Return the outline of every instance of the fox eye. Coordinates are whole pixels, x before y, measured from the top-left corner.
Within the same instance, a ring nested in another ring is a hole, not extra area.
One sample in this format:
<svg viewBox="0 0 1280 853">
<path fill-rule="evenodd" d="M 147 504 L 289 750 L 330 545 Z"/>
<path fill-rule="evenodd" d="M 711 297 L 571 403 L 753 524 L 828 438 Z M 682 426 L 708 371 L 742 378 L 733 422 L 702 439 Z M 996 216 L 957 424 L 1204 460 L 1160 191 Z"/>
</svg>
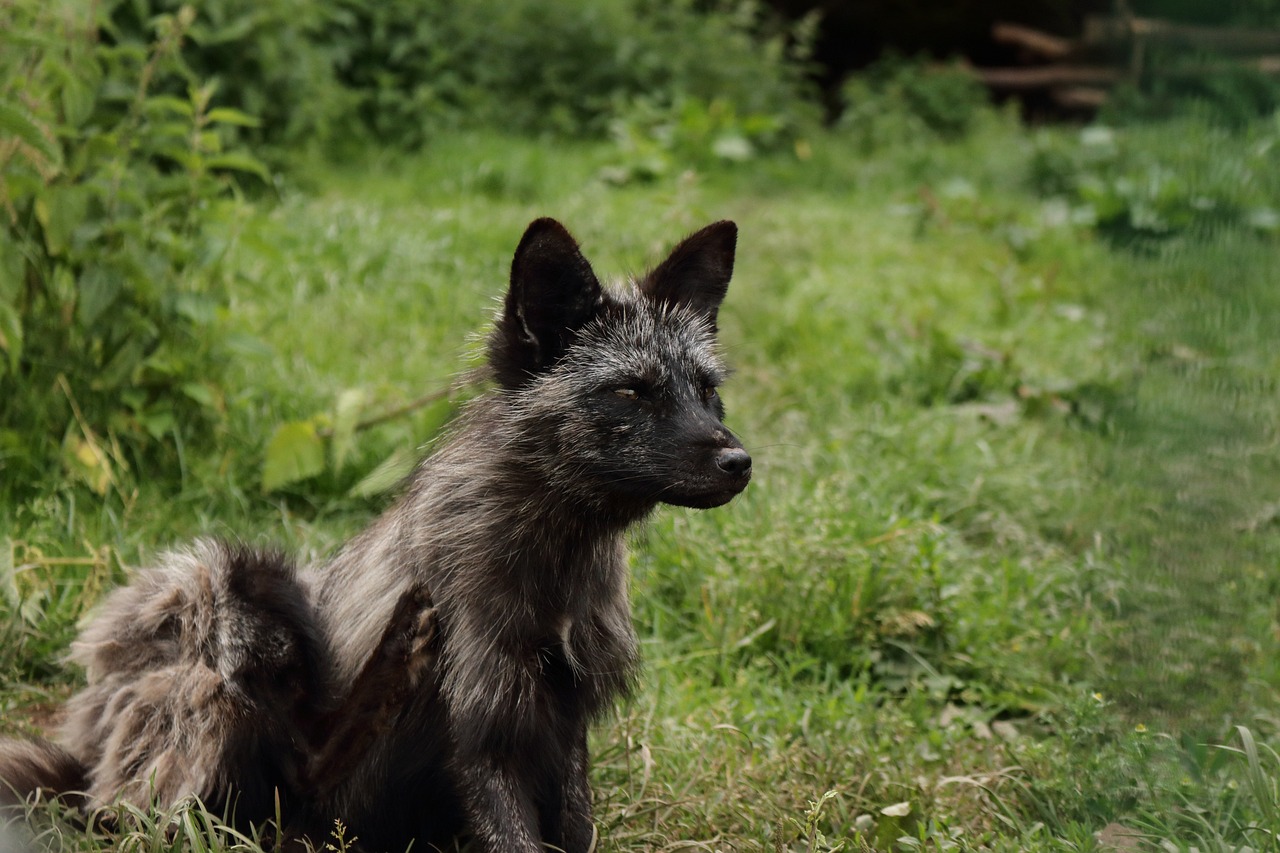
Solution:
<svg viewBox="0 0 1280 853">
<path fill-rule="evenodd" d="M 716 399 L 718 395 L 716 386 L 712 385 L 704 385 L 701 390 L 700 395 L 703 403 L 709 403 Z"/>
<path fill-rule="evenodd" d="M 622 387 L 614 389 L 614 394 L 624 399 L 633 401 L 639 399 L 640 395 L 639 391 L 637 389 L 630 387 Z"/>
</svg>

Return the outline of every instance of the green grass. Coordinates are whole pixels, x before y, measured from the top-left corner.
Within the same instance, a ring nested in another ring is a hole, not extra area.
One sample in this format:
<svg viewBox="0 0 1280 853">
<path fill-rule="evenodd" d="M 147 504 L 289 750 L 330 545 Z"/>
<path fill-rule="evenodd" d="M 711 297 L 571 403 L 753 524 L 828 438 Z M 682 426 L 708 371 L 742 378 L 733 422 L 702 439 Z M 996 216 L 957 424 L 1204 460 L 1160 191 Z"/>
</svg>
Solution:
<svg viewBox="0 0 1280 853">
<path fill-rule="evenodd" d="M 38 725 L 77 679 L 57 663 L 77 621 L 110 582 L 163 545 L 208 531 L 323 554 L 367 521 L 387 499 L 349 494 L 384 459 L 429 441 L 467 390 L 360 433 L 339 467 L 265 495 L 255 472 L 276 425 L 321 414 L 334 424 L 339 399 L 361 400 L 367 416 L 449 387 L 473 361 L 523 225 L 540 214 L 564 220 L 601 273 L 638 272 L 687 231 L 721 217 L 741 226 L 737 272 L 721 317 L 723 344 L 737 372 L 725 390 L 730 422 L 757 459 L 756 479 L 743 497 L 713 513 L 666 509 L 635 537 L 633 599 L 647 664 L 643 690 L 596 734 L 594 782 L 604 849 L 885 849 L 1096 850 L 1122 829 L 1175 848 L 1280 850 L 1277 780 L 1280 559 L 1279 310 L 1274 240 L 1238 225 L 1209 235 L 1190 228 L 1158 235 L 1082 227 L 1069 182 L 1042 198 L 1045 147 L 1070 152 L 1083 145 L 1071 130 L 1031 133 L 989 116 L 970 137 L 952 145 L 922 142 L 862 155 L 837 135 L 813 138 L 808 160 L 784 156 L 618 188 L 597 178 L 620 155 L 611 145 L 543 143 L 481 135 L 441 139 L 417 157 L 380 156 L 308 173 L 308 188 L 252 210 L 229 232 L 234 291 L 225 325 L 241 339 L 227 426 L 214 447 L 184 448 L 182 469 L 164 482 L 130 482 L 100 501 L 74 482 L 26 504 L 1 506 L 0 710 L 9 729 Z M 1192 191 L 1212 195 L 1259 161 L 1258 139 L 1204 136 L 1216 146 Z M 1183 149 L 1189 129 L 1126 130 L 1121 143 L 1154 161 Z M 55 849 L 108 846 L 62 829 Z M 206 819 L 198 810 L 178 820 L 184 832 Z M 1116 192 L 1138 206 L 1142 192 Z"/>
</svg>

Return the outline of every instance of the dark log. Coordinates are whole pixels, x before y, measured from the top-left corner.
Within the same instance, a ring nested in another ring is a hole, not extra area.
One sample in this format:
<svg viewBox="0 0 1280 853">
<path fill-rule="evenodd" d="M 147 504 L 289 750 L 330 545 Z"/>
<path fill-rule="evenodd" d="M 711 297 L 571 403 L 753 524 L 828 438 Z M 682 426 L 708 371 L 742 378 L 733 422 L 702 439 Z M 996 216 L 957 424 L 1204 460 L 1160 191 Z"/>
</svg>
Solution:
<svg viewBox="0 0 1280 853">
<path fill-rule="evenodd" d="M 996 42 L 1013 45 L 1046 59 L 1059 60 L 1071 55 L 1075 49 L 1075 45 L 1071 40 L 1043 32 L 1023 25 L 1003 22 L 997 22 L 992 28 L 992 37 Z"/>
</svg>

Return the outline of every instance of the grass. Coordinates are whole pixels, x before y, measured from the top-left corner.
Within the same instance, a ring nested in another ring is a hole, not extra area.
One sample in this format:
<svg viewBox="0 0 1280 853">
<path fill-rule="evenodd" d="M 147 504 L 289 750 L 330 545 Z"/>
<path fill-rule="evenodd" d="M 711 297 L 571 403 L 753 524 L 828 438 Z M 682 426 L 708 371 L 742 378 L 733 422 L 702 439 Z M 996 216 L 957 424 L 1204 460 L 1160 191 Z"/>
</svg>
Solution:
<svg viewBox="0 0 1280 853">
<path fill-rule="evenodd" d="M 742 234 L 736 275 L 720 323 L 735 376 L 725 390 L 731 421 L 757 459 L 757 478 L 745 495 L 714 513 L 667 509 L 634 537 L 634 602 L 647 665 L 643 690 L 595 733 L 594 787 L 606 850 L 1116 849 L 1126 833 L 1170 849 L 1280 849 L 1277 784 L 1280 551 L 1277 320 L 1273 240 L 1238 223 L 1211 234 L 1194 224 L 1151 231 L 1140 216 L 1082 224 L 1087 194 L 1070 180 L 1097 157 L 1073 130 L 1025 132 L 992 115 L 964 141 L 914 143 L 858 155 L 845 138 L 817 136 L 803 161 L 787 155 L 617 187 L 597 177 L 620 156 L 614 147 L 469 135 L 438 140 L 418 157 L 384 155 L 308 173 L 309 187 L 249 210 L 228 231 L 234 294 L 225 324 L 241 340 L 227 427 L 216 446 L 186 449 L 172 480 L 128 483 L 100 501 L 72 480 L 35 500 L 1 507 L 0 712 L 11 731 L 40 726 L 78 678 L 57 663 L 79 620 L 110 583 L 165 544 L 209 531 L 325 554 L 387 501 L 358 487 L 375 468 L 428 441 L 468 390 L 365 430 L 317 476 L 264 495 L 255 472 L 272 431 L 283 421 L 385 412 L 457 382 L 504 286 L 509 256 L 524 224 L 547 213 L 567 223 L 601 272 L 637 272 L 685 232 L 722 216 L 738 220 Z M 1127 129 L 1102 174 L 1130 214 L 1151 201 L 1120 179 L 1184 148 L 1185 131 Z M 1187 169 L 1193 193 L 1277 204 L 1274 183 L 1231 194 L 1240 169 L 1259 168 L 1257 136 L 1213 140 L 1215 169 Z M 160 818 L 139 819 L 137 849 L 174 849 Z M 194 850 L 209 818 L 196 806 L 169 822 Z M 118 843 L 59 829 L 53 849 L 96 849 Z M 224 836 L 209 842 L 216 851 L 253 843 Z"/>
</svg>

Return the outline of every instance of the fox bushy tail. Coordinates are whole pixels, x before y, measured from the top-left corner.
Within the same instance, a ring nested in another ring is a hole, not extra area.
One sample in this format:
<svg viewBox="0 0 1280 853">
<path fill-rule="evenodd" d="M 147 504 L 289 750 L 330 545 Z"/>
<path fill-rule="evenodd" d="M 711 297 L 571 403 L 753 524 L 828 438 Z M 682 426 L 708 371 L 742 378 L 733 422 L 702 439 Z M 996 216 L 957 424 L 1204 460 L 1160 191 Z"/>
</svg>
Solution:
<svg viewBox="0 0 1280 853">
<path fill-rule="evenodd" d="M 0 808 L 16 806 L 37 799 L 51 799 L 55 797 L 77 797 L 88 788 L 88 768 L 67 750 L 44 739 L 17 740 L 0 740 Z"/>
<path fill-rule="evenodd" d="M 164 554 L 155 565 L 138 573 L 131 584 L 110 594 L 72 649 L 71 658 L 85 668 L 89 685 L 69 701 L 57 745 L 42 740 L 0 742 L 0 797 L 19 802 L 40 790 L 46 797 L 85 792 L 78 805 L 93 808 L 120 800 L 168 805 L 191 793 L 216 810 L 232 804 L 249 819 L 264 819 L 273 813 L 275 792 L 293 790 L 298 760 L 298 724 L 308 701 L 319 695 L 320 652 L 306 597 L 291 563 L 278 555 L 204 539 L 183 550 Z"/>
</svg>

